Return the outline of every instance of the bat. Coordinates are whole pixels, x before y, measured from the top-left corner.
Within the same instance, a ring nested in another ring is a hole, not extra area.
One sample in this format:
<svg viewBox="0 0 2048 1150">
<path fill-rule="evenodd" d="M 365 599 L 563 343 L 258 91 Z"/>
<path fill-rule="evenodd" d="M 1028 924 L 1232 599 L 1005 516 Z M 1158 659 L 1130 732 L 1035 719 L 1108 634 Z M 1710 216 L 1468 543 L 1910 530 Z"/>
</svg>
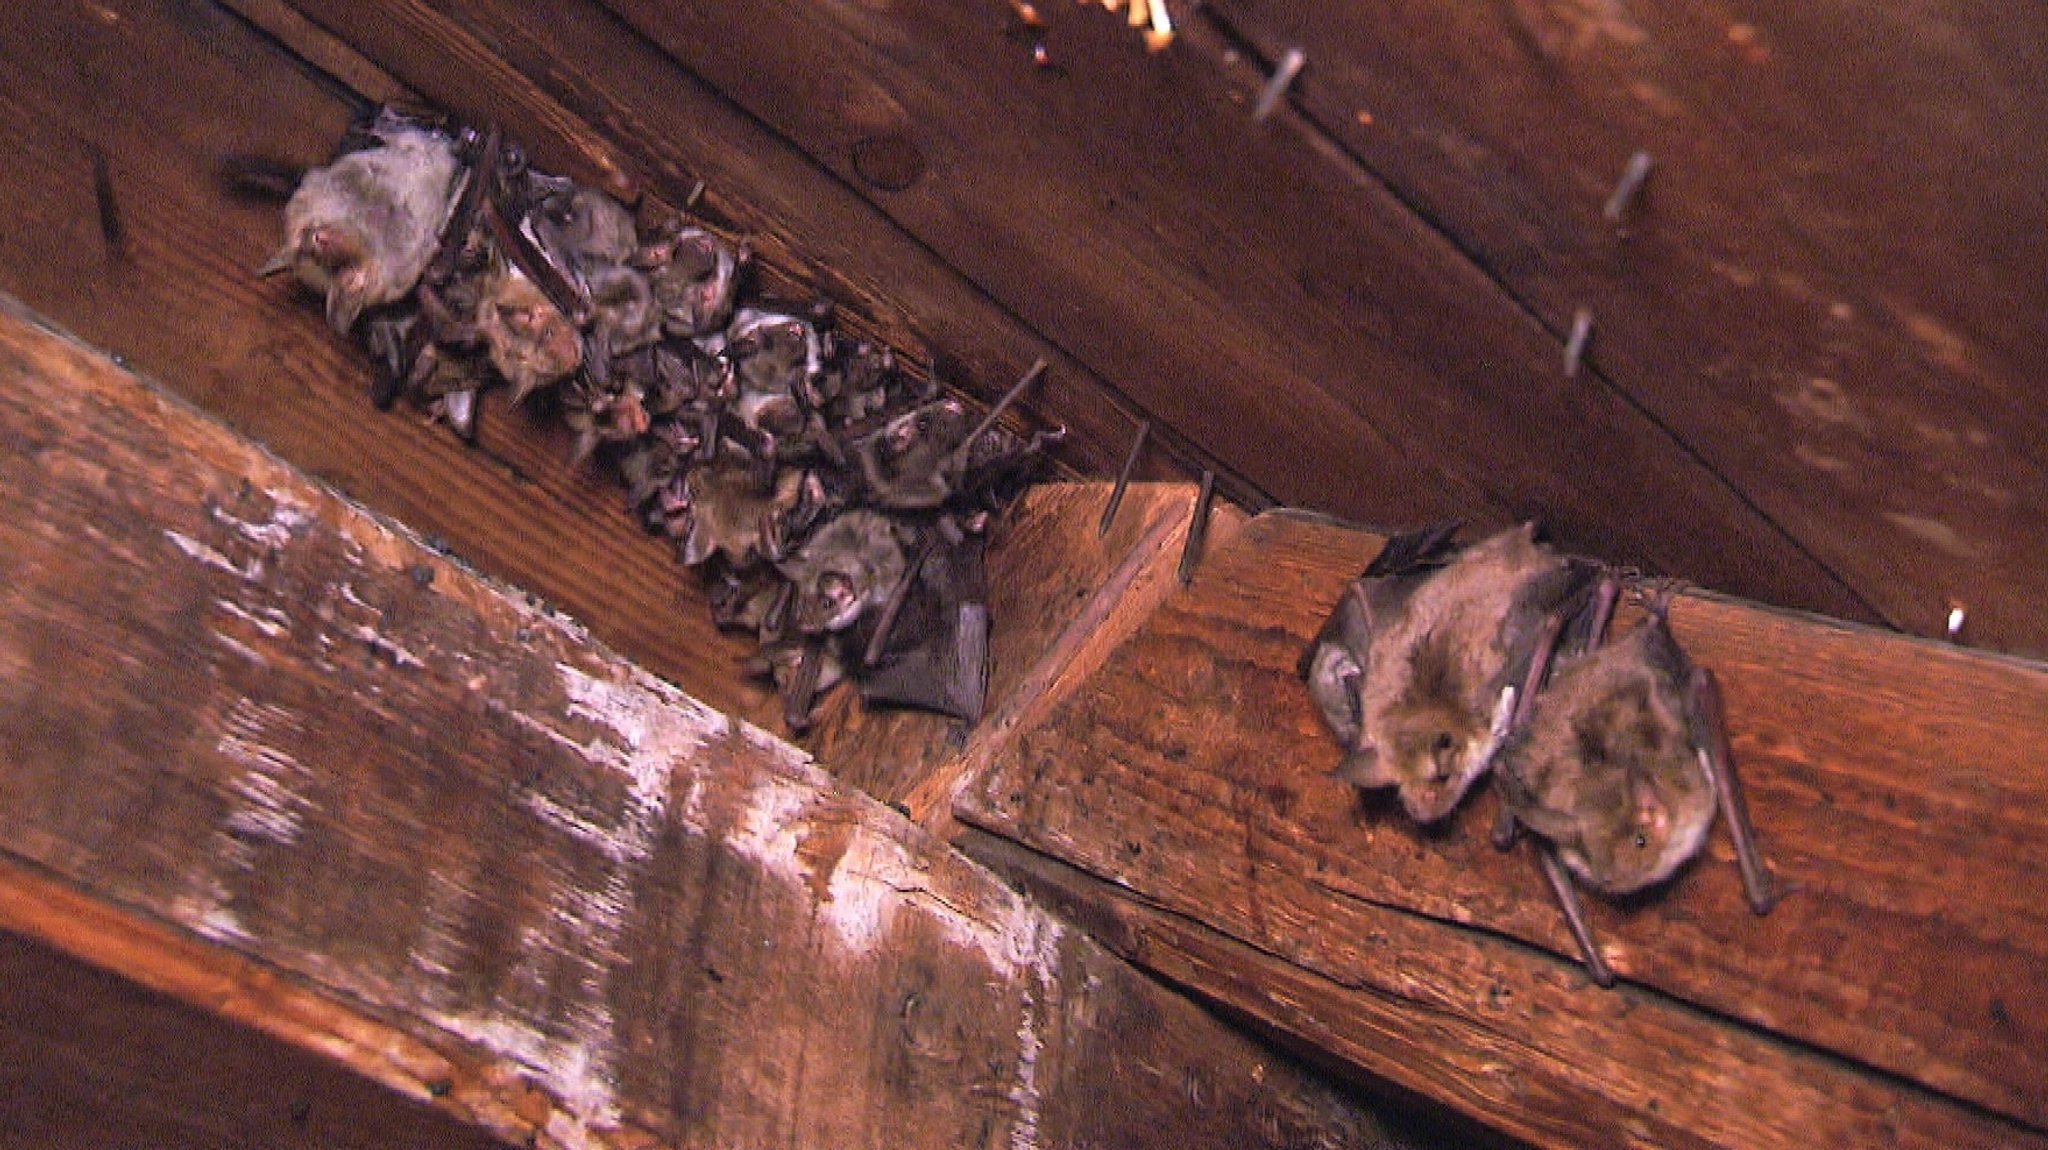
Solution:
<svg viewBox="0 0 2048 1150">
<path fill-rule="evenodd" d="M 665 226 L 636 252 L 631 264 L 647 273 L 668 333 L 691 340 L 721 332 L 733 311 L 740 270 L 746 265 L 748 252 L 744 247 L 737 250 L 702 229 L 673 222 Z"/>
<path fill-rule="evenodd" d="M 1604 578 L 1584 633 L 1556 663 L 1544 690 L 1532 698 L 1496 766 L 1496 787 L 1503 805 L 1493 839 L 1505 849 L 1523 827 L 1542 839 L 1542 865 L 1595 981 L 1610 986 L 1614 977 L 1594 946 L 1571 884 L 1574 880 L 1608 897 L 1627 895 L 1664 882 L 1700 851 L 1718 810 L 1729 824 L 1749 904 L 1761 916 L 1779 900 L 1743 807 L 1723 727 L 1719 690 L 1711 672 L 1692 663 L 1668 630 L 1668 592 L 1651 597 L 1648 622 L 1616 642 L 1600 644 L 1617 585 Z"/>
<path fill-rule="evenodd" d="M 1318 708 L 1345 752 L 1337 775 L 1362 789 L 1395 788 L 1408 815 L 1423 824 L 1446 817 L 1492 763 L 1510 727 L 1534 655 L 1545 634 L 1582 610 L 1596 573 L 1591 563 L 1558 555 L 1535 540 L 1533 524 L 1513 528 L 1455 552 L 1451 546 L 1455 523 L 1394 537 L 1346 592 L 1297 665 Z"/>
<path fill-rule="evenodd" d="M 493 367 L 512 388 L 511 402 L 516 405 L 534 392 L 565 379 L 583 364 L 583 340 L 575 325 L 523 269 L 509 261 L 496 268 L 485 284 L 477 312 L 477 325 Z"/>
<path fill-rule="evenodd" d="M 411 291 L 441 247 L 441 234 L 455 204 L 458 182 L 464 170 L 450 136 L 386 112 L 368 129 L 377 146 L 344 154 L 328 166 L 309 170 L 285 205 L 285 243 L 260 270 L 266 275 L 289 270 L 310 289 L 324 294 L 327 320 L 338 334 L 347 334 L 365 309 L 398 301 Z"/>
<path fill-rule="evenodd" d="M 776 566 L 796 588 L 793 624 L 804 634 L 844 631 L 868 611 L 882 607 L 906 571 L 907 559 L 896 524 L 888 517 L 872 510 L 851 508 L 816 529 L 796 553 Z"/>
</svg>

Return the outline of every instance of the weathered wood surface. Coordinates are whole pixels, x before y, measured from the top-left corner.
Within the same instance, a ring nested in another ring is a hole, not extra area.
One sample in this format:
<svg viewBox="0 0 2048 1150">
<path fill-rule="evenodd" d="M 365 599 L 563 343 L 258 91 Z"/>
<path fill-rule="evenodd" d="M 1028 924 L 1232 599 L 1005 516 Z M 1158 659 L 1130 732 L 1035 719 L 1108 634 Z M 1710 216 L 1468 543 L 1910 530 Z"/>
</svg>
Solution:
<svg viewBox="0 0 2048 1150">
<path fill-rule="evenodd" d="M 962 799 L 961 818 L 1113 883 L 1119 896 L 1218 931 L 1233 950 L 1144 925 L 1146 963 L 1375 1072 L 1549 1143 L 2048 1145 L 2048 926 L 2037 892 L 2048 877 L 2048 668 L 1689 594 L 1673 610 L 1675 633 L 1699 661 L 1720 675 L 1735 749 L 1758 833 L 1780 878 L 1804 885 L 1764 919 L 1746 910 L 1724 833 L 1664 891 L 1625 907 L 1590 908 L 1606 957 L 1625 981 L 1612 994 L 1591 987 L 1528 853 L 1501 855 L 1488 844 L 1490 792 L 1443 832 L 1422 834 L 1391 803 L 1362 803 L 1330 774 L 1338 755 L 1292 669 L 1300 650 L 1377 538 L 1281 515 L 1261 516 L 1215 558 L 1191 593 L 1172 598 L 1039 726 L 1023 731 Z M 1100 913 L 1147 923 L 1151 909 L 1108 907 Z"/>
<path fill-rule="evenodd" d="M 1453 239 L 1560 338 L 1580 305 L 1597 317 L 1589 362 L 1894 621 L 1920 633 L 1939 633 L 1951 599 L 1969 605 L 1971 642 L 2046 654 L 2048 455 L 2048 357 L 2048 106 L 2038 96 L 2048 68 L 2048 12 L 1969 0 L 1906 6 L 1870 0 L 1791 5 L 1466 4 L 1427 0 L 1336 7 L 1267 0 L 1219 0 L 1206 10 L 1267 60 L 1300 46 L 1310 62 L 1293 94 L 1301 112 Z M 1656 159 L 1649 185 L 1619 229 L 1601 211 L 1630 154 L 1641 148 Z"/>
<path fill-rule="evenodd" d="M 378 521 L 249 444 L 66 342 L 8 317 L 0 334 L 0 925 L 232 1018 L 242 1015 L 505 1138 L 565 1146 L 1351 1145 L 1373 1140 L 1369 1117 L 1113 959 L 902 819 L 814 769 L 799 750 L 714 712 L 605 651 L 581 631 Z"/>
<path fill-rule="evenodd" d="M 1412 210 L 1293 121 L 1253 126 L 1247 111 L 1261 76 L 1219 68 L 1219 54 L 1186 44 L 1152 57 L 1099 9 L 1044 4 L 1060 69 L 1036 69 L 1026 40 L 1006 35 L 1004 7 L 916 0 L 884 6 L 714 3 L 681 5 L 611 0 L 619 16 L 828 168 L 1027 323 L 1278 500 L 1386 524 L 1458 516 L 1495 524 L 1539 514 L 1576 547 L 1768 600 L 1869 619 L 1864 602 L 1695 458 L 1692 449 L 1595 379 L 1562 377 L 1557 339 Z M 852 154 L 870 139 L 900 140 L 923 159 L 921 177 L 898 189 L 864 183 Z"/>
</svg>

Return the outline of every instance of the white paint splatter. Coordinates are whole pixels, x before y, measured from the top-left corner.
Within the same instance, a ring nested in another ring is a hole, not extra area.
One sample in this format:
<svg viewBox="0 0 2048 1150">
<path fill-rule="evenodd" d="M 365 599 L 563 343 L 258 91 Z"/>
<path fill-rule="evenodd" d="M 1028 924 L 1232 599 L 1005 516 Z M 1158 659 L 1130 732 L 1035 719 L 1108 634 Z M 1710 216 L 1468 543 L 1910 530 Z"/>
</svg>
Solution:
<svg viewBox="0 0 2048 1150">
<path fill-rule="evenodd" d="M 391 660 L 394 665 L 409 669 L 419 669 L 425 666 L 424 661 L 405 648 L 393 642 L 377 627 L 367 624 L 351 624 L 340 627 L 344 632 L 362 642 L 379 654 Z"/>
<path fill-rule="evenodd" d="M 276 607 L 263 607 L 260 614 L 249 610 L 233 600 L 224 598 L 216 601 L 215 606 L 224 613 L 239 619 L 253 627 L 268 638 L 278 639 L 290 633 L 290 617 Z"/>
<path fill-rule="evenodd" d="M 1043 1048 L 1035 1017 L 1037 1003 L 1028 987 L 1023 996 L 1017 1033 L 1019 1052 L 1017 1081 L 1008 1095 L 1017 1108 L 1016 1124 L 1011 1129 L 1010 1150 L 1036 1150 L 1042 1096 L 1037 1084 L 1036 1065 Z"/>
<path fill-rule="evenodd" d="M 264 655 L 233 637 L 220 632 L 213 632 L 212 637 L 226 648 L 258 666 L 269 666 L 269 661 Z"/>
<path fill-rule="evenodd" d="M 252 556 L 246 564 L 238 565 L 216 549 L 173 530 L 166 529 L 164 533 L 183 553 L 205 565 L 230 573 L 247 582 L 255 582 L 261 579 L 264 573 L 264 566 L 261 556 Z"/>
<path fill-rule="evenodd" d="M 608 1145 L 607 1140 L 592 1136 L 594 1130 L 618 1127 L 620 1120 L 609 1063 L 609 1043 L 595 1046 L 580 1033 L 559 1037 L 547 1034 L 532 1023 L 501 1011 L 485 1016 L 444 1012 L 427 1012 L 428 1019 L 441 1028 L 527 1069 L 551 1093 L 559 1108 L 548 1118 L 547 1131 L 562 1146 L 577 1150 Z"/>
</svg>

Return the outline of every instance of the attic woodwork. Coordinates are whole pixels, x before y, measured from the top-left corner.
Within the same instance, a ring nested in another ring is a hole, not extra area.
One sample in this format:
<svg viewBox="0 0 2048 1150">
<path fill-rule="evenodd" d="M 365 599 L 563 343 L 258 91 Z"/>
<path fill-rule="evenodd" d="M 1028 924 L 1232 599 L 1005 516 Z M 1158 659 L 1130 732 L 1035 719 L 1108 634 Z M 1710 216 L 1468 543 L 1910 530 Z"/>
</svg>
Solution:
<svg viewBox="0 0 2048 1150">
<path fill-rule="evenodd" d="M 1043 5 L 1053 69 L 1037 69 L 1006 3 L 786 6 L 236 1 L 21 6 L 0 16 L 0 203 L 0 288 L 434 544 L 437 587 L 474 569 L 525 588 L 541 621 L 560 607 L 611 647 L 718 710 L 776 726 L 778 710 L 663 545 L 637 532 L 606 476 L 564 468 L 565 437 L 491 401 L 477 448 L 367 402 L 368 367 L 293 290 L 250 274 L 278 243 L 278 207 L 229 195 L 220 169 L 236 155 L 318 163 L 366 98 L 410 97 L 504 125 L 546 167 L 679 203 L 700 180 L 714 221 L 753 238 L 777 292 L 837 299 L 847 320 L 965 393 L 989 400 L 1036 357 L 1053 365 L 1033 417 L 1069 426 L 1068 470 L 1111 475 L 1143 418 L 1157 430 L 1140 475 L 1184 478 L 1209 465 L 1242 508 L 1297 502 L 1381 524 L 1543 518 L 1568 547 L 1771 603 L 1933 634 L 1956 604 L 1970 644 L 2048 651 L 2038 404 L 2044 180 L 2028 82 L 2046 37 L 2031 18 L 1955 4 L 1905 13 L 1848 0 L 1794 13 L 1739 5 L 1676 14 L 1539 3 L 1293 12 L 1258 0 L 1205 4 L 1157 56 L 1094 5 Z M 2043 1018 L 2028 1005 L 2043 925 L 2022 899 L 2041 876 L 2041 667 L 1696 595 L 1680 600 L 1680 638 L 1727 682 L 1752 810 L 1779 871 L 1809 884 L 1764 921 L 1746 914 L 1722 843 L 1653 900 L 1592 910 L 1624 990 L 1587 989 L 1531 864 L 1485 848 L 1481 808 L 1440 838 L 1403 832 L 1323 776 L 1334 754 L 1289 672 L 1300 642 L 1378 541 L 1372 534 L 1224 510 L 1191 591 L 1173 579 L 1191 486 L 1138 487 L 1107 540 L 1091 536 L 1100 487 L 1037 493 L 991 558 L 997 647 L 990 715 L 980 726 L 837 706 L 807 741 L 823 766 L 967 845 L 1154 973 L 1278 1033 L 1358 1081 L 1394 1081 L 1539 1144 L 1850 1142 L 2040 1144 Z M 47 861 L 0 877 L 7 926 L 105 966 L 131 953 L 77 928 L 98 909 L 190 961 L 179 997 L 253 1019 L 339 1019 L 412 1058 L 391 1019 L 419 1021 L 417 1000 L 383 999 L 374 1017 L 242 995 L 279 978 L 177 934 L 177 907 L 107 896 Z M 504 1084 L 504 1062 L 432 1053 L 475 1072 L 444 1106 L 523 1134 L 546 1104 Z M 1264 66 L 1295 43 L 1310 63 L 1270 122 L 1247 122 Z M 1598 214 L 1634 148 L 1658 160 L 1623 229 Z M 1583 371 L 1564 379 L 1559 347 L 1579 305 L 1597 316 Z M 27 837 L 62 856 L 119 840 L 104 828 Z M 881 140 L 904 161 L 898 178 L 869 181 L 854 153 Z M 355 1069 L 414 1096 L 428 1079 L 372 1060 Z M 350 1058 L 363 1051 L 315 1025 L 289 1039 Z M 836 788 L 831 810 L 883 817 Z M 1126 1037 L 1078 1059 L 1131 1055 Z"/>
<path fill-rule="evenodd" d="M 2048 863 L 2048 769 L 2034 749 L 2048 736 L 2048 667 L 1703 596 L 1681 595 L 1670 609 L 1675 637 L 1721 683 L 1748 808 L 1779 884 L 1798 887 L 1761 919 L 1748 910 L 1724 828 L 1671 884 L 1617 905 L 1586 896 L 1594 936 L 1626 986 L 1611 993 L 1592 986 L 1530 854 L 1492 847 L 1493 793 L 1470 798 L 1441 831 L 1419 829 L 1386 797 L 1365 801 L 1332 773 L 1341 755 L 1295 673 L 1298 655 L 1382 539 L 1331 525 L 1268 512 L 1212 556 L 1189 591 L 1165 599 L 1070 692 L 1041 701 L 963 789 L 955 816 L 1008 842 L 967 848 L 1092 925 L 1132 960 L 1362 1069 L 1466 1109 L 1542 1145 L 1772 1145 L 1795 1130 L 1798 1144 L 2048 1145 L 2042 1093 L 2048 1017 L 2032 990 L 2048 958 L 2048 922 L 2033 894 Z"/>
<path fill-rule="evenodd" d="M 798 749 L 708 708 L 611 654 L 574 625 L 481 578 L 72 343 L 0 315 L 0 930 L 200 1008 L 198 1018 L 138 1018 L 201 1038 L 247 1022 L 411 1100 L 365 1101 L 393 1133 L 434 1128 L 427 1107 L 512 1144 L 592 1150 L 663 1145 L 1276 1147 L 1377 1141 L 1371 1113 L 1155 985 L 881 804 L 826 776 Z M 145 1051 L 67 1054 L 85 1077 L 119 1078 Z M 26 1038 L 0 1025 L 0 1042 L 57 1052 L 62 1027 L 30 1022 Z M 181 1103 L 186 1122 L 222 1122 L 240 1084 L 214 1109 Z M 0 969 L 31 960 L 0 932 Z M 155 1090 L 125 1104 L 148 1129 Z M 313 1104 L 336 1104 L 358 1087 L 334 1086 Z M 26 995 L 0 994 L 2 1025 Z"/>
</svg>

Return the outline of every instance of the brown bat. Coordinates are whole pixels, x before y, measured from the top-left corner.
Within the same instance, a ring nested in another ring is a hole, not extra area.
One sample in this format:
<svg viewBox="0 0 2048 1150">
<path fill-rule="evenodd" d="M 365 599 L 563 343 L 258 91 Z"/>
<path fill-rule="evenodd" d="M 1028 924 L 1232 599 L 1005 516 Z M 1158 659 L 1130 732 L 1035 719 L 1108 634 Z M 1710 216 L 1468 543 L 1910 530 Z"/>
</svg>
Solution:
<svg viewBox="0 0 2048 1150">
<path fill-rule="evenodd" d="M 1518 526 L 1452 554 L 1453 524 L 1393 537 L 1361 577 L 1352 583 L 1297 667 L 1326 721 L 1346 751 L 1338 776 L 1364 789 L 1395 787 L 1409 816 L 1426 825 L 1447 816 L 1490 765 L 1508 732 L 1533 656 L 1544 635 L 1580 611 L 1595 574 L 1592 564 L 1558 555 L 1535 540 L 1533 525 Z"/>
<path fill-rule="evenodd" d="M 1718 809 L 1728 820 L 1750 907 L 1759 915 L 1767 913 L 1784 892 L 1775 892 L 1743 807 L 1723 727 L 1718 688 L 1711 672 L 1692 663 L 1672 638 L 1666 617 L 1668 595 L 1652 597 L 1646 624 L 1613 644 L 1599 645 L 1617 585 L 1603 579 L 1578 653 L 1559 660 L 1547 687 L 1531 700 L 1496 766 L 1496 784 L 1503 808 L 1493 838 L 1505 850 L 1524 826 L 1543 839 L 1541 861 L 1594 980 L 1606 987 L 1614 978 L 1596 949 L 1570 882 L 1574 878 L 1604 895 L 1623 896 L 1665 881 L 1701 849 Z"/>
</svg>

